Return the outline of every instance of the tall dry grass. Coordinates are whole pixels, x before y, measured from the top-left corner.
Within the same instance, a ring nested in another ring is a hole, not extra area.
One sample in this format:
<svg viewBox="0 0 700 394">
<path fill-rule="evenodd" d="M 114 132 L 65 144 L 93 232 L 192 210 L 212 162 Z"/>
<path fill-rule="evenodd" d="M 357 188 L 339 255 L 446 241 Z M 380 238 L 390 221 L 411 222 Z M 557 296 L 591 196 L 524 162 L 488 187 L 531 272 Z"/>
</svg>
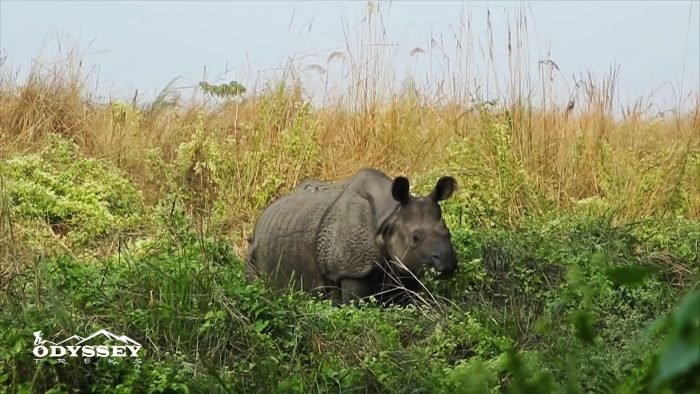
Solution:
<svg viewBox="0 0 700 394">
<path fill-rule="evenodd" d="M 451 49 L 433 38 L 431 48 L 415 48 L 410 55 L 441 58 L 446 63 L 420 85 L 416 74 L 400 81 L 392 65 L 392 48 L 381 43 L 385 39 L 378 8 L 371 6 L 363 30 L 348 38 L 345 50 L 329 53 L 327 65 L 314 65 L 325 74 L 323 86 L 329 86 L 334 66 L 343 84 L 319 93 L 323 105 L 310 108 L 303 105 L 310 98 L 304 91 L 304 65 L 292 61 L 269 87 L 247 93 L 244 98 L 213 103 L 208 100 L 184 101 L 170 85 L 154 100 L 146 104 L 137 100 L 101 102 L 89 96 L 90 89 L 79 59 L 69 53 L 66 61 L 49 65 L 33 64 L 27 78 L 20 80 L 3 64 L 0 92 L 0 153 L 3 157 L 35 151 L 44 144 L 47 133 L 56 133 L 76 141 L 84 155 L 102 158 L 123 169 L 153 204 L 177 187 L 187 190 L 193 199 L 210 196 L 209 207 L 216 201 L 224 204 L 227 216 L 226 230 L 242 241 L 259 211 L 269 200 L 292 188 L 303 176 L 337 180 L 364 166 L 375 166 L 391 174 L 427 172 L 436 168 L 459 169 L 464 177 L 491 177 L 504 184 L 504 177 L 516 177 L 507 197 L 509 214 L 515 218 L 528 209 L 545 210 L 549 206 L 519 194 L 525 180 L 558 208 L 565 209 L 586 198 L 597 197 L 609 201 L 621 218 L 668 214 L 673 209 L 692 218 L 700 218 L 700 102 L 697 90 L 689 94 L 692 104 L 662 117 L 649 114 L 645 99 L 625 106 L 615 100 L 618 72 L 614 67 L 606 76 L 586 75 L 569 85 L 553 60 L 535 59 L 528 52 L 528 22 L 521 9 L 508 24 L 507 43 L 495 43 L 490 19 L 483 49 L 477 50 L 469 17 L 464 19 Z M 459 161 L 445 164 L 447 149 L 461 143 L 467 147 Z M 503 79 L 497 76 L 498 48 L 505 47 L 508 73 Z M 493 135 L 504 127 L 506 152 Z M 199 171 L 197 163 L 217 164 Z M 561 97 L 562 85 L 568 86 L 567 97 Z M 621 117 L 614 112 L 624 106 Z"/>
</svg>

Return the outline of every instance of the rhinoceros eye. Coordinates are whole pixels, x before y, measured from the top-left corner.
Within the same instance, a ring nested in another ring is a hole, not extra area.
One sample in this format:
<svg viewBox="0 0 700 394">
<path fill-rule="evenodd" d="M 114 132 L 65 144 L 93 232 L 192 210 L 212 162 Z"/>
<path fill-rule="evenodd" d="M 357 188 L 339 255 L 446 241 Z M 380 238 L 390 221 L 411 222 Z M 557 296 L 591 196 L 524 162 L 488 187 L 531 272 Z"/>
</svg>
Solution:
<svg viewBox="0 0 700 394">
<path fill-rule="evenodd" d="M 419 232 L 417 230 L 413 232 L 412 237 L 412 242 L 414 246 L 416 245 L 420 242 L 421 238 Z"/>
</svg>

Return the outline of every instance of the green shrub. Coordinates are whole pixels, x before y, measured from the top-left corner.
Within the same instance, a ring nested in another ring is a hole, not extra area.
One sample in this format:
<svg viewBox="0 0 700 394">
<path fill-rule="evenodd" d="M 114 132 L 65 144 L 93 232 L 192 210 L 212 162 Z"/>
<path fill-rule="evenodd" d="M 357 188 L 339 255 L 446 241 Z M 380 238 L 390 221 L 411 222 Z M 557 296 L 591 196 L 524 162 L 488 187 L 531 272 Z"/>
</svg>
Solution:
<svg viewBox="0 0 700 394">
<path fill-rule="evenodd" d="M 55 239 L 61 239 L 71 249 L 97 246 L 99 242 L 107 240 L 116 235 L 137 229 L 143 222 L 142 198 L 140 192 L 116 170 L 96 159 L 80 157 L 75 146 L 68 141 L 55 137 L 43 151 L 37 154 L 11 157 L 2 163 L 2 170 L 6 177 L 7 193 L 11 202 L 13 215 L 26 234 L 24 241 L 36 250 L 42 250 Z"/>
</svg>

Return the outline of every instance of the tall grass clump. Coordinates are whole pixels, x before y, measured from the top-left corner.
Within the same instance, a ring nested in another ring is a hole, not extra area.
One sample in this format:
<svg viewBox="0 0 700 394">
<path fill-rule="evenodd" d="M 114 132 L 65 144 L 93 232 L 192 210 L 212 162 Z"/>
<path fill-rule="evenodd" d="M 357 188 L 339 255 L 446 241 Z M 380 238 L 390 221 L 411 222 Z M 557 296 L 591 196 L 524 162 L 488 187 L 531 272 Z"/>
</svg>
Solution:
<svg viewBox="0 0 700 394">
<path fill-rule="evenodd" d="M 359 31 L 346 24 L 346 48 L 328 53 L 324 65 L 293 58 L 281 72 L 265 80 L 201 81 L 188 101 L 173 81 L 153 98 L 98 99 L 74 51 L 49 67 L 35 61 L 22 79 L 5 63 L 0 63 L 0 389 L 4 392 L 323 392 L 618 392 L 622 393 L 691 392 L 700 388 L 699 317 L 700 248 L 700 91 L 691 91 L 671 112 L 660 115 L 651 110 L 650 99 L 620 103 L 617 92 L 621 68 L 613 67 L 605 74 L 582 73 L 569 81 L 554 59 L 535 57 L 529 44 L 530 22 L 523 6 L 507 16 L 505 42 L 496 40 L 497 17 L 489 11 L 485 31 L 475 30 L 472 16 L 463 14 L 452 38 L 436 37 L 404 54 L 387 42 L 383 4 L 370 3 Z M 424 280 L 431 302 L 403 307 L 380 306 L 370 301 L 340 308 L 302 293 L 273 291 L 260 282 L 244 280 L 245 243 L 261 210 L 306 177 L 335 181 L 367 165 L 410 177 L 415 194 L 427 192 L 437 177 L 448 173 L 458 179 L 459 191 L 442 206 L 461 263 L 453 281 Z M 52 340 L 104 329 L 131 337 L 144 345 L 142 363 L 90 364 L 33 360 L 31 349 L 35 330 Z M 412 67 L 402 73 L 401 56 L 410 56 Z M 415 70 L 428 62 L 432 67 L 424 77 Z"/>
</svg>

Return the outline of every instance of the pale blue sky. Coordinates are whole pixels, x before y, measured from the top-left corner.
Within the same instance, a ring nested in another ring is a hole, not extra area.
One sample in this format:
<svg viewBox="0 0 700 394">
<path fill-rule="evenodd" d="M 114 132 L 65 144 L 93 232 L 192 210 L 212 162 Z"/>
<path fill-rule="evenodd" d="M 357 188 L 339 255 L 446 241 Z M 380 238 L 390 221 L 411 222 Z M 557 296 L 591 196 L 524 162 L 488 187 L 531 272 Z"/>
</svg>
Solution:
<svg viewBox="0 0 700 394">
<path fill-rule="evenodd" d="M 85 65 L 99 65 L 99 89 L 127 98 L 136 88 L 151 96 L 175 77 L 180 77 L 176 86 L 191 86 L 201 80 L 205 65 L 211 83 L 229 67 L 230 72 L 222 80 L 237 79 L 252 87 L 259 72 L 282 66 L 293 56 L 309 80 L 306 84 L 310 89 L 321 87 L 318 76 L 303 67 L 312 64 L 324 66 L 332 50 L 345 51 L 345 25 L 352 44 L 359 33 L 358 21 L 366 14 L 366 1 L 34 1 L 0 0 L 0 49 L 11 67 L 26 69 L 31 59 L 43 53 L 42 60 L 50 60 L 57 50 L 60 36 L 64 49 L 78 42 Z M 451 67 L 457 65 L 452 32 L 466 24 L 467 14 L 471 14 L 472 57 L 470 78 L 474 84 L 486 85 L 490 67 L 484 63 L 481 46 L 486 44 L 486 11 L 490 8 L 498 60 L 497 71 L 507 72 L 506 41 L 506 18 L 508 12 L 512 22 L 519 8 L 525 11 L 528 21 L 528 65 L 536 74 L 538 60 L 550 57 L 562 71 L 556 78 L 573 85 L 573 75 L 588 72 L 601 76 L 614 64 L 620 66 L 619 92 L 623 101 L 658 90 L 656 104 L 661 108 L 670 106 L 682 87 L 684 93 L 700 90 L 700 1 L 680 1 L 534 1 L 525 3 L 501 1 L 398 1 L 381 3 L 381 12 L 387 35 L 381 42 L 395 44 L 391 66 L 400 76 L 410 70 L 420 80 L 440 78 L 446 62 L 438 53 L 410 56 L 409 52 L 417 46 L 429 52 L 431 37 L 439 41 L 441 34 L 448 49 Z M 493 96 L 493 80 L 489 84 Z"/>
</svg>

